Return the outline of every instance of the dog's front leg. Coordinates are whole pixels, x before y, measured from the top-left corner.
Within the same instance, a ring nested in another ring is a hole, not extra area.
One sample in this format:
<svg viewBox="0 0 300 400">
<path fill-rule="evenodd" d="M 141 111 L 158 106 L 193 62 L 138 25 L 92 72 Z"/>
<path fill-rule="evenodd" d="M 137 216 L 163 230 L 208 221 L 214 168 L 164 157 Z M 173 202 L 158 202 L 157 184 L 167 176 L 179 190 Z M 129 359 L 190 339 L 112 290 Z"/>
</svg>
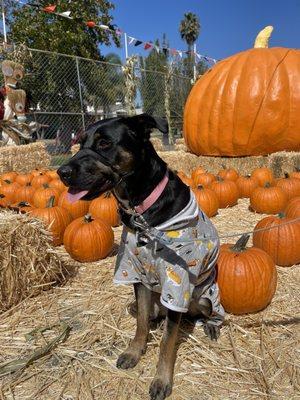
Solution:
<svg viewBox="0 0 300 400">
<path fill-rule="evenodd" d="M 151 298 L 152 294 L 150 290 L 140 283 L 136 283 L 134 286 L 137 308 L 137 324 L 136 333 L 134 338 L 131 342 L 127 349 L 120 355 L 117 361 L 117 367 L 124 369 L 133 368 L 139 361 L 142 355 L 146 350 L 147 341 L 150 328 L 149 327 L 149 320 L 151 304 Z"/>
<path fill-rule="evenodd" d="M 160 347 L 160 351 L 159 360 L 155 377 L 151 384 L 149 392 L 152 400 L 162 400 L 169 396 L 172 391 L 174 367 L 176 356 L 176 345 L 180 321 L 182 314 L 168 309 L 164 327 L 164 331 Z"/>
</svg>

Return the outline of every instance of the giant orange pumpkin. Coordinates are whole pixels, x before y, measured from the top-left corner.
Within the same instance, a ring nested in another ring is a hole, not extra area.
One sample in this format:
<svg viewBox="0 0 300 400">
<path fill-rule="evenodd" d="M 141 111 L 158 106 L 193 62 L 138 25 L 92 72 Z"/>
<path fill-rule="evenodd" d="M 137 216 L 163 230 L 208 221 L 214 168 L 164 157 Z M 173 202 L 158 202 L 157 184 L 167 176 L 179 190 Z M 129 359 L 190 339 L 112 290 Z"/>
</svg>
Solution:
<svg viewBox="0 0 300 400">
<path fill-rule="evenodd" d="M 274 261 L 265 251 L 255 247 L 247 248 L 245 246 L 250 236 L 244 234 L 235 245 L 227 244 L 221 245 L 219 258 L 217 264 L 217 281 L 219 286 L 221 302 L 227 312 L 235 314 L 241 314 L 257 312 L 265 308 L 271 301 L 275 292 L 277 283 L 277 274 Z"/>
<path fill-rule="evenodd" d="M 258 36 L 254 48 L 234 55 L 219 62 L 199 79 L 191 90 L 185 106 L 184 115 L 184 138 L 189 149 L 197 155 L 224 156 L 237 156 L 264 155 L 283 150 L 300 150 L 300 50 L 287 48 L 267 48 L 268 37 L 262 45 L 261 38 L 272 31 L 272 27 L 267 27 Z"/>
</svg>

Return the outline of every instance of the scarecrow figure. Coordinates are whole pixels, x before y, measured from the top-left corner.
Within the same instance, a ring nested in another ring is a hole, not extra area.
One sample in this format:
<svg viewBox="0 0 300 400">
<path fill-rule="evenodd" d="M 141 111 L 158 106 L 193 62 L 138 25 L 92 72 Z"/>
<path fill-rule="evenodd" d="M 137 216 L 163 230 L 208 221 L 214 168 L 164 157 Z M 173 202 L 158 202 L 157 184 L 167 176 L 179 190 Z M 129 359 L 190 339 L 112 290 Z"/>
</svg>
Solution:
<svg viewBox="0 0 300 400">
<path fill-rule="evenodd" d="M 24 76 L 24 69 L 22 65 L 10 60 L 4 60 L 2 63 L 2 71 L 4 78 L 5 86 L 0 91 L 0 118 L 3 131 L 0 137 L 0 140 L 4 141 L 4 144 L 13 144 L 17 145 L 21 143 L 22 138 L 26 142 L 31 141 L 30 130 L 26 122 L 25 108 L 26 102 L 26 94 L 24 90 L 19 89 L 20 83 Z"/>
</svg>

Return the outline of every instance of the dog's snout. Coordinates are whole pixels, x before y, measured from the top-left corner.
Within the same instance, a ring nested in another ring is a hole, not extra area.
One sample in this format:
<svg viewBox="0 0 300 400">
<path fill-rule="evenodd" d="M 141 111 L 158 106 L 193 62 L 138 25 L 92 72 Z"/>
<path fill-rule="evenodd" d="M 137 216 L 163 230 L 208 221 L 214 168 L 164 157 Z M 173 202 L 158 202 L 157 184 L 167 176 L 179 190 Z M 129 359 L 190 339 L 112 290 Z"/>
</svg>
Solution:
<svg viewBox="0 0 300 400">
<path fill-rule="evenodd" d="M 59 176 L 63 181 L 68 182 L 71 178 L 73 169 L 68 165 L 64 165 L 59 168 L 57 172 Z"/>
</svg>

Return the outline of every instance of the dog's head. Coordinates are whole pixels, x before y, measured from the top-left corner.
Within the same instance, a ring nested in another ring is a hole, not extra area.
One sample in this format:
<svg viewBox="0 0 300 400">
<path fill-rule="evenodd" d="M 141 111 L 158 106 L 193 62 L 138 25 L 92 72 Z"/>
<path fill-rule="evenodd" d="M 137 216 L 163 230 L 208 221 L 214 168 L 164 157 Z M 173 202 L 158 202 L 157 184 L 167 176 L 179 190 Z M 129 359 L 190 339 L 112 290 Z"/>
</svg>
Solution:
<svg viewBox="0 0 300 400">
<path fill-rule="evenodd" d="M 80 150 L 65 164 L 58 169 L 58 173 L 63 183 L 69 187 L 69 201 L 75 201 L 81 199 L 86 200 L 90 200 L 97 197 L 102 193 L 115 187 L 121 179 L 131 174 L 138 169 L 141 164 L 150 145 L 150 131 L 156 128 L 164 133 L 168 133 L 168 126 L 165 120 L 145 114 L 141 114 L 133 117 L 117 117 L 100 121 L 89 127 L 83 136 L 81 141 Z"/>
</svg>

